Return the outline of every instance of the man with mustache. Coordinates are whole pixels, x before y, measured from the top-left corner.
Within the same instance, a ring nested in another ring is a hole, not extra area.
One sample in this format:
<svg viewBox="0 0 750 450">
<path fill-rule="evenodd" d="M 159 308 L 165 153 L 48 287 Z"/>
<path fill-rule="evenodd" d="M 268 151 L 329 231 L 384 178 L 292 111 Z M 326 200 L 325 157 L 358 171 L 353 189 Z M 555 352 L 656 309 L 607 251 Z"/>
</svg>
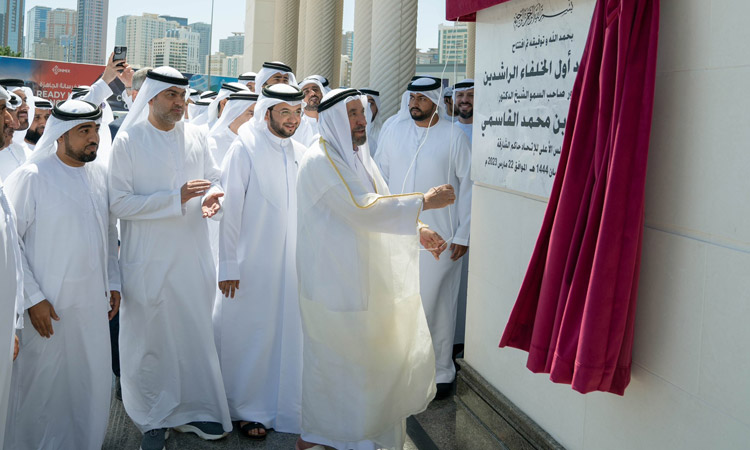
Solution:
<svg viewBox="0 0 750 450">
<path fill-rule="evenodd" d="M 23 315 L 23 272 L 22 259 L 16 227 L 16 216 L 5 194 L 2 182 L 0 179 L 0 286 L 4 286 L 0 293 L 0 352 L 0 409 L 0 444 L 4 441 L 7 414 L 9 402 L 12 368 L 12 361 L 16 359 L 19 348 L 17 335 L 15 334 L 18 317 Z M 10 99 L 10 95 L 4 88 L 0 87 L 0 147 L 4 146 L 6 121 L 10 124 L 11 120 L 6 104 Z M 11 350 L 13 355 L 11 359 Z"/>
<path fill-rule="evenodd" d="M 222 184 L 226 190 L 225 211 L 219 234 L 219 286 L 223 294 L 214 307 L 214 329 L 232 419 L 240 421 L 240 432 L 253 440 L 263 440 L 269 428 L 288 433 L 300 433 L 301 374 L 302 368 L 302 337 L 295 264 L 297 224 L 296 187 L 297 168 L 305 148 L 293 139 L 302 115 L 302 91 L 285 84 L 265 86 L 256 106 L 254 118 L 242 128 L 230 148 L 223 165 Z"/>
<path fill-rule="evenodd" d="M 312 145 L 319 138 L 318 115 L 318 107 L 324 94 L 328 91 L 321 80 L 326 78 L 318 75 L 313 75 L 304 79 L 299 85 L 304 95 L 304 100 L 305 104 L 304 111 L 299 128 L 295 134 L 293 139 L 300 143 L 305 147 Z"/>
<path fill-rule="evenodd" d="M 211 312 L 216 290 L 216 274 L 210 249 L 207 219 L 219 220 L 221 208 L 220 172 L 208 148 L 206 135 L 202 128 L 183 121 L 189 80 L 172 67 L 159 67 L 148 73 L 135 101 L 114 142 L 109 177 L 111 212 L 120 219 L 122 240 L 120 252 L 125 300 L 120 317 L 121 386 L 124 407 L 136 426 L 144 433 L 141 445 L 143 450 L 163 449 L 168 428 L 194 433 L 203 439 L 212 440 L 223 438 L 232 428 L 213 335 Z"/>
<path fill-rule="evenodd" d="M 27 154 L 29 150 L 24 143 L 25 132 L 29 126 L 31 118 L 30 115 L 33 114 L 32 93 L 31 89 L 25 86 L 24 81 L 20 79 L 1 79 L 0 83 L 7 91 L 18 96 L 21 100 L 21 105 L 15 107 L 15 111 L 16 117 L 19 123 L 13 135 L 13 139 Z"/>
<path fill-rule="evenodd" d="M 53 106 L 50 101 L 39 97 L 34 97 L 33 99 L 35 107 L 33 120 L 26 133 L 24 140 L 28 148 L 32 151 L 44 132 L 48 120 L 51 115 Z"/>
<path fill-rule="evenodd" d="M 4 123 L 2 134 L 2 142 L 0 142 L 0 180 L 7 178 L 14 170 L 22 165 L 26 160 L 27 155 L 25 150 L 14 141 L 14 133 L 20 127 L 18 119 L 18 110 L 23 104 L 20 97 L 13 93 L 8 93 L 9 99 L 6 103 L 6 112 L 5 117 L 1 119 Z"/>
<path fill-rule="evenodd" d="M 457 111 L 458 119 L 457 125 L 462 129 L 469 139 L 470 143 L 472 140 L 473 116 L 474 84 L 474 79 L 465 79 L 455 85 L 453 89 L 455 98 L 455 110 Z"/>
<path fill-rule="evenodd" d="M 117 258 L 117 235 L 114 218 L 109 214 L 106 171 L 100 164 L 91 164 L 97 157 L 101 111 L 97 105 L 77 100 L 69 100 L 56 107 L 45 131 L 29 161 L 4 181 L 8 197 L 17 214 L 17 232 L 22 244 L 24 296 L 24 328 L 18 333 L 23 349 L 13 368 L 11 408 L 3 448 L 14 449 L 68 448 L 95 450 L 102 447 L 107 427 L 111 395 L 110 352 L 108 322 L 118 311 L 120 301 L 119 270 Z"/>
<path fill-rule="evenodd" d="M 456 193 L 455 205 L 445 209 L 427 211 L 419 218 L 450 243 L 449 251 L 437 260 L 424 251 L 420 256 L 420 289 L 424 308 L 432 337 L 436 361 L 437 398 L 447 397 L 451 390 L 451 385 L 455 378 L 455 368 L 452 360 L 456 317 L 463 256 L 468 251 L 472 184 L 470 178 L 471 149 L 466 135 L 444 118 L 440 78 L 424 77 L 413 81 L 407 86 L 409 115 L 401 114 L 381 135 L 375 159 L 392 193 L 425 192 L 432 186 L 447 184 L 454 186 Z"/>
</svg>

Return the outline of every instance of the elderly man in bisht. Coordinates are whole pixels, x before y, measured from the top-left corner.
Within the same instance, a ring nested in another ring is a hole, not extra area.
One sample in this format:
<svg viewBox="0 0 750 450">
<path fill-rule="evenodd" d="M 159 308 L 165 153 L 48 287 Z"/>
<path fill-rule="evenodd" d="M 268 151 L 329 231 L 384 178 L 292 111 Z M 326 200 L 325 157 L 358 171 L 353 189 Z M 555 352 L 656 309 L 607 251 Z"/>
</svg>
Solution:
<svg viewBox="0 0 750 450">
<path fill-rule="evenodd" d="M 256 76 L 255 93 L 262 94 L 262 88 L 269 85 L 280 84 L 298 85 L 296 79 L 291 67 L 281 62 L 275 61 L 277 62 L 264 62 L 261 69 Z"/>
<path fill-rule="evenodd" d="M 172 67 L 160 67 L 149 72 L 135 102 L 114 143 L 109 175 L 111 211 L 120 219 L 122 236 L 120 258 L 122 270 L 124 303 L 120 318 L 121 382 L 124 407 L 143 435 L 142 450 L 163 448 L 168 428 L 195 433 L 203 439 L 211 440 L 223 438 L 232 428 L 213 335 L 211 312 L 216 290 L 216 274 L 210 249 L 207 219 L 218 220 L 221 204 L 220 172 L 210 152 L 202 129 L 183 121 L 188 80 Z"/>
<path fill-rule="evenodd" d="M 319 135 L 318 118 L 318 114 L 317 110 L 323 95 L 329 91 L 323 84 L 321 80 L 323 77 L 317 75 L 313 75 L 302 80 L 299 84 L 299 86 L 305 96 L 304 101 L 304 111 L 299 128 L 295 134 L 294 139 L 305 147 L 308 147 L 318 140 Z"/>
<path fill-rule="evenodd" d="M 101 111 L 96 104 L 71 99 L 55 107 L 44 133 L 29 161 L 4 181 L 7 195 L 17 214 L 17 231 L 22 246 L 25 300 L 24 327 L 20 332 L 20 344 L 23 349 L 13 368 L 12 396 L 4 449 L 100 449 L 106 433 L 111 394 L 110 353 L 108 321 L 118 311 L 120 299 L 115 219 L 109 214 L 106 171 L 103 166 L 91 163 L 97 157 Z"/>
<path fill-rule="evenodd" d="M 15 333 L 16 327 L 23 326 L 21 318 L 24 310 L 22 257 L 18 240 L 15 214 L 5 194 L 2 182 L 0 179 L 0 287 L 0 348 L 0 412 L 0 443 L 4 442 L 6 419 L 8 410 L 12 368 L 12 361 L 18 356 L 18 338 Z M 10 115 L 7 110 L 6 103 L 10 99 L 10 95 L 4 88 L 0 87 L 0 147 L 6 138 L 4 134 L 6 120 L 10 123 Z"/>
<path fill-rule="evenodd" d="M 292 138 L 300 123 L 303 95 L 297 88 L 282 83 L 265 87 L 256 107 L 256 113 L 252 121 L 241 128 L 239 137 L 233 143 L 223 165 L 222 183 L 227 195 L 224 203 L 225 213 L 221 223 L 219 266 L 219 285 L 224 295 L 216 302 L 213 316 L 217 346 L 232 419 L 240 421 L 240 431 L 253 440 L 265 439 L 267 429 L 290 433 L 300 433 L 302 337 L 298 298 L 295 258 L 297 223 L 296 181 L 298 165 L 305 148 Z"/>
<path fill-rule="evenodd" d="M 38 97 L 33 97 L 32 100 L 34 103 L 34 116 L 24 138 L 24 141 L 29 151 L 33 151 L 35 147 L 42 135 L 46 126 L 47 121 L 51 115 L 53 104 L 48 100 Z"/>
<path fill-rule="evenodd" d="M 27 154 L 23 147 L 14 142 L 14 136 L 15 130 L 19 128 L 18 113 L 18 108 L 24 104 L 21 99 L 17 94 L 6 92 L 9 98 L 5 104 L 5 117 L 1 119 L 4 123 L 3 132 L 3 138 L 0 144 L 0 181 L 6 178 L 26 161 Z"/>
<path fill-rule="evenodd" d="M 300 165 L 297 183 L 298 221 L 297 267 L 304 336 L 302 411 L 302 435 L 296 446 L 300 450 L 317 444 L 343 449 L 402 449 L 405 441 L 405 418 L 424 410 L 435 395 L 433 352 L 428 328 L 419 293 L 419 241 L 436 257 L 446 248 L 443 239 L 419 221 L 425 211 L 444 207 L 455 200 L 452 186 L 443 185 L 428 190 L 426 194 L 414 193 L 393 196 L 370 156 L 366 140 L 365 98 L 355 89 L 336 89 L 325 95 L 319 108 L 321 140 L 307 150 Z"/>
<path fill-rule="evenodd" d="M 450 242 L 450 252 L 437 260 L 424 253 L 420 256 L 421 295 L 434 345 L 436 362 L 436 380 L 438 384 L 438 399 L 449 395 L 455 375 L 455 367 L 452 359 L 459 286 L 462 266 L 462 258 L 468 249 L 469 238 L 471 195 L 470 165 L 471 159 L 469 141 L 464 133 L 449 122 L 442 119 L 441 82 L 438 78 L 424 77 L 411 82 L 408 87 L 409 99 L 409 115 L 399 117 L 380 137 L 376 160 L 391 192 L 396 193 L 423 191 L 442 182 L 455 186 L 457 200 L 453 207 L 425 213 L 423 220 Z"/>
<path fill-rule="evenodd" d="M 238 81 L 246 85 L 250 91 L 255 92 L 255 82 L 257 74 L 254 72 L 245 72 L 238 77 Z"/>
</svg>

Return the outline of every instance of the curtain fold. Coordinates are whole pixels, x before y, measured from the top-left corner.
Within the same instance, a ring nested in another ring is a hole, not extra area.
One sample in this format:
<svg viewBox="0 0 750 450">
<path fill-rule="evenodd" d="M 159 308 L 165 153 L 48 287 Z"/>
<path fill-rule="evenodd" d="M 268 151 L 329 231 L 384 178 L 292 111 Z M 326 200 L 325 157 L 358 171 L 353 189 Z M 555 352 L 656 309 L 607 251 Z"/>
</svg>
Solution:
<svg viewBox="0 0 750 450">
<path fill-rule="evenodd" d="M 653 106 L 659 17 L 659 0 L 598 0 L 572 95 L 560 162 L 541 230 L 517 299 L 500 342 L 500 347 L 515 347 L 529 352 L 527 366 L 532 372 L 549 373 L 553 382 L 570 384 L 578 392 L 604 391 L 622 395 L 630 380 L 635 310 L 643 232 L 646 167 Z"/>
</svg>

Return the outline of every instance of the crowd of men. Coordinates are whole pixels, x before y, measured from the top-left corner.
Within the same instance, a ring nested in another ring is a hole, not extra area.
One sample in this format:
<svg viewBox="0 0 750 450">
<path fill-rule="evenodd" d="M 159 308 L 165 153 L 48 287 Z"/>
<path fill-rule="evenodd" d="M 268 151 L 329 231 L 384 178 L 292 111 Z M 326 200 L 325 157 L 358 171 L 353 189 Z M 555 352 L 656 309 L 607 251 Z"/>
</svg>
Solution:
<svg viewBox="0 0 750 450">
<path fill-rule="evenodd" d="M 142 434 L 141 450 L 163 450 L 170 430 L 194 433 L 204 440 L 222 439 L 236 427 L 247 439 L 264 440 L 269 430 L 299 434 L 296 449 L 403 449 L 406 417 L 423 411 L 433 398 L 448 396 L 455 377 L 454 348 L 465 289 L 471 201 L 470 166 L 473 80 L 465 80 L 447 89 L 437 77 L 414 77 L 403 94 L 400 112 L 383 121 L 378 90 L 330 87 L 327 79 L 315 74 L 298 81 L 289 65 L 272 61 L 213 92 L 197 92 L 180 72 L 169 67 L 134 69 L 111 58 L 99 81 L 72 89 L 69 99 L 55 105 L 35 95 L 24 80 L 0 79 L 0 281 L 0 339 L 10 350 L 0 361 L 0 444 L 7 449 L 101 449 L 107 428 L 114 372 L 117 382 L 116 396 Z M 116 119 L 107 102 L 116 78 L 124 85 L 128 114 Z"/>
</svg>

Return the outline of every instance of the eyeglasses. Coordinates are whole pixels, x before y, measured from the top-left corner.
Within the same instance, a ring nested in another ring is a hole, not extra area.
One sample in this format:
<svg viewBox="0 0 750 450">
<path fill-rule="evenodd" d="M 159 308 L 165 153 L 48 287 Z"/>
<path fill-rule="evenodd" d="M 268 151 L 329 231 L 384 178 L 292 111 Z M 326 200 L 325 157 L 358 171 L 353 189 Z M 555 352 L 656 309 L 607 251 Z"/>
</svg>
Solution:
<svg viewBox="0 0 750 450">
<path fill-rule="evenodd" d="M 284 119 L 287 119 L 293 117 L 297 118 L 301 118 L 302 112 L 301 110 L 293 110 L 295 111 L 285 109 L 280 111 L 278 111 L 273 109 L 269 109 L 269 111 L 276 112 Z"/>
</svg>

